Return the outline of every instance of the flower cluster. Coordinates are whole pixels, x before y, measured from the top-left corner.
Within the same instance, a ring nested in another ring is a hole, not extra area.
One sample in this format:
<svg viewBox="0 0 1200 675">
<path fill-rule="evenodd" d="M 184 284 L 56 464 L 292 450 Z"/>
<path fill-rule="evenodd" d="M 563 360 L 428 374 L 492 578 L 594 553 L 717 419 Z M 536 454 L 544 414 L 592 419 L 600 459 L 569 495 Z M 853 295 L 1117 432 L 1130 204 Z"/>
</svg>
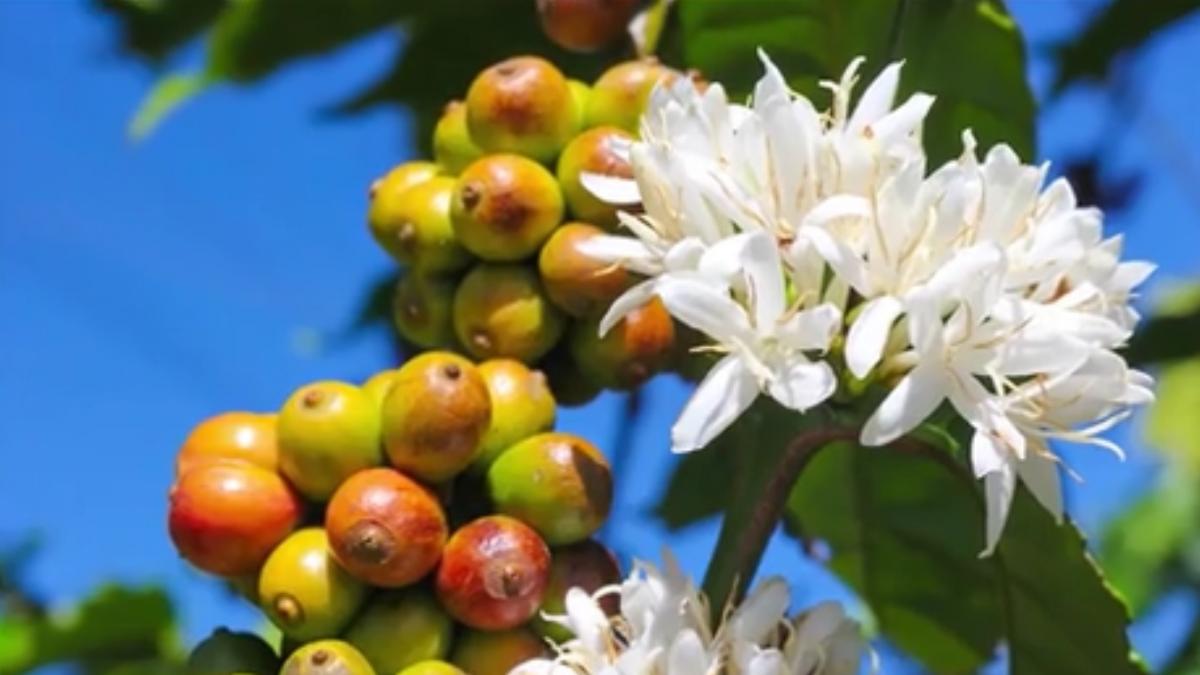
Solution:
<svg viewBox="0 0 1200 675">
<path fill-rule="evenodd" d="M 962 156 L 929 172 L 920 139 L 921 126 L 934 98 L 918 93 L 894 107 L 901 64 L 888 65 L 851 107 L 850 100 L 861 59 L 853 61 L 839 82 L 824 83 L 832 92 L 832 109 L 819 113 L 809 100 L 790 91 L 777 68 L 763 55 L 766 70 L 747 105 L 731 104 L 719 83 L 701 90 L 685 78 L 656 91 L 642 121 L 641 140 L 626 148 L 636 171 L 634 181 L 589 175 L 587 187 L 606 200 L 643 207 L 620 218 L 633 237 L 613 235 L 593 242 L 588 253 L 647 276 L 613 304 L 600 326 L 603 332 L 654 295 L 678 320 L 706 334 L 723 357 L 712 367 L 672 430 L 673 450 L 683 453 L 706 445 L 763 394 L 799 412 L 824 402 L 846 378 L 891 386 L 863 427 L 860 441 L 867 446 L 885 445 L 910 432 L 946 402 L 975 428 L 970 457 L 987 495 L 987 553 L 997 543 L 1018 479 L 1055 515 L 1061 517 L 1058 459 L 1047 443 L 1058 438 L 1121 450 L 1098 435 L 1152 397 L 1150 377 L 1130 368 L 1117 353 L 1138 317 L 1129 304 L 1133 291 L 1154 269 L 1148 262 L 1121 262 L 1121 237 L 1103 238 L 1099 211 L 1080 207 L 1065 179 L 1046 183 L 1047 166 L 1024 165 L 1010 147 L 998 144 L 979 159 L 973 135 L 965 131 Z"/>
<path fill-rule="evenodd" d="M 515 668 L 509 675 L 857 675 L 867 647 L 858 624 L 846 618 L 841 606 L 832 602 L 820 604 L 792 619 L 786 618 L 790 599 L 785 581 L 774 577 L 760 584 L 739 607 L 730 611 L 715 633 L 710 625 L 707 601 L 668 554 L 664 554 L 664 571 L 644 562 L 636 562 L 628 579 L 618 586 L 604 588 L 591 595 L 578 588 L 571 589 L 566 596 L 566 615 L 547 617 L 566 627 L 575 637 L 560 646 L 556 658 L 531 660 Z M 601 600 L 614 593 L 620 596 L 620 614 L 608 617 L 601 607 Z"/>
</svg>

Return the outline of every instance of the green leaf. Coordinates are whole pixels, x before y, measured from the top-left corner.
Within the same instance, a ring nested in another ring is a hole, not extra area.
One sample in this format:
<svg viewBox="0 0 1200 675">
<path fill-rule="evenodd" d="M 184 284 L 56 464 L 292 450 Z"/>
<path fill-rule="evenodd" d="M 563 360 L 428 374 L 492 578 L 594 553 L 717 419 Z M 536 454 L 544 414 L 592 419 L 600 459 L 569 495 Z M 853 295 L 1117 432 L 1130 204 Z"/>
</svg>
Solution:
<svg viewBox="0 0 1200 675">
<path fill-rule="evenodd" d="M 934 165 L 961 153 L 961 131 L 972 128 L 983 147 L 1004 141 L 1029 160 L 1034 154 L 1034 101 L 1026 79 L 1024 46 L 1018 28 L 998 1 L 988 0 L 681 0 L 679 8 L 687 65 L 701 69 L 709 79 L 722 82 L 735 97 L 748 94 L 762 71 L 754 51 L 761 46 L 790 79 L 790 85 L 819 103 L 829 98 L 816 84 L 822 79 L 836 79 L 855 56 L 868 57 L 864 77 L 871 77 L 892 59 L 906 59 L 901 93 L 923 90 L 937 96 L 923 135 Z"/>
<path fill-rule="evenodd" d="M 93 0 L 92 4 L 115 19 L 120 32 L 120 42 L 123 49 L 153 63 L 159 63 L 209 27 L 226 5 L 226 0 Z"/>
<path fill-rule="evenodd" d="M 111 585 L 103 587 L 71 611 L 50 617 L 0 620 L 0 674 L 26 672 L 42 665 L 65 662 L 81 664 L 97 671 L 112 668 L 120 664 L 152 663 L 157 673 L 170 672 L 170 665 L 177 660 L 173 617 L 170 602 L 161 590 L 150 588 L 129 588 Z"/>
<path fill-rule="evenodd" d="M 830 566 L 867 601 L 883 634 L 937 673 L 969 672 L 988 662 L 1001 642 L 1007 644 L 1011 673 L 1114 674 L 1143 672 L 1130 655 L 1127 611 L 1106 584 L 1085 549 L 1083 538 L 1071 524 L 1060 526 L 1022 489 L 1018 491 L 1003 541 L 992 558 L 977 557 L 983 545 L 983 509 L 978 487 L 961 465 L 937 449 L 923 455 L 843 444 L 824 450 L 806 469 L 788 501 L 787 516 L 795 529 L 828 543 L 833 554 Z"/>
<path fill-rule="evenodd" d="M 1188 472 L 1172 472 L 1163 476 L 1163 483 L 1143 496 L 1138 502 L 1107 526 L 1101 549 L 1101 560 L 1111 582 L 1119 590 L 1134 614 L 1139 614 L 1162 592 L 1178 581 L 1186 581 L 1187 567 L 1184 561 L 1185 549 L 1194 541 L 1200 543 L 1200 496 L 1195 489 L 1196 475 Z"/>
<path fill-rule="evenodd" d="M 168 115 L 189 99 L 202 91 L 208 86 L 210 80 L 202 75 L 194 74 L 173 74 L 161 79 L 142 102 L 130 123 L 128 134 L 134 140 L 141 140 L 148 136 Z"/>
<path fill-rule="evenodd" d="M 1193 0 L 1115 0 L 1095 15 L 1083 30 L 1055 48 L 1059 62 L 1055 90 L 1060 91 L 1075 83 L 1105 78 L 1116 61 L 1124 54 L 1141 46 L 1163 29 L 1200 9 L 1200 4 Z"/>
<path fill-rule="evenodd" d="M 321 55 L 412 15 L 419 3 L 412 0 L 340 0 L 334 3 L 323 0 L 239 0 L 230 3 L 217 19 L 209 39 L 207 72 L 212 76 L 243 82 L 254 81 L 299 58 Z"/>
</svg>

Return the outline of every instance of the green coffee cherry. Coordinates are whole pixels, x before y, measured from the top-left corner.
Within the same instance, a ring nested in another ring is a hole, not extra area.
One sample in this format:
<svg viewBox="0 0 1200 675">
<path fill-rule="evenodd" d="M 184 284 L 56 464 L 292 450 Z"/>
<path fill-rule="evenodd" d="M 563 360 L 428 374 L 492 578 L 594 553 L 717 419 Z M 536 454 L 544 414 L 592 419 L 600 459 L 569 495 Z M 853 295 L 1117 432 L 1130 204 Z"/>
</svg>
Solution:
<svg viewBox="0 0 1200 675">
<path fill-rule="evenodd" d="M 279 465 L 281 473 L 305 496 L 315 501 L 325 501 L 343 480 L 357 471 L 382 463 L 379 408 L 376 401 L 359 387 L 345 382 L 321 381 L 304 386 L 294 392 L 281 409 L 278 420 Z"/>
<path fill-rule="evenodd" d="M 465 276 L 457 289 L 453 306 L 455 332 L 461 344 L 474 356 L 481 359 L 505 357 L 533 363 L 548 352 L 557 343 L 565 328 L 565 320 L 560 310 L 551 303 L 544 293 L 536 272 L 524 265 L 480 264 Z"/>
</svg>

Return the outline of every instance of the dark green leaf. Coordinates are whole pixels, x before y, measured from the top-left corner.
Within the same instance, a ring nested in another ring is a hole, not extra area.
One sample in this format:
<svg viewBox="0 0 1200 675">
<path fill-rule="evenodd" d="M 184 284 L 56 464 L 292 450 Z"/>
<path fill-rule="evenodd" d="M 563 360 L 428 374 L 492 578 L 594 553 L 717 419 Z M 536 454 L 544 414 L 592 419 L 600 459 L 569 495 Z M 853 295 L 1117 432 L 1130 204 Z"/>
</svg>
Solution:
<svg viewBox="0 0 1200 675">
<path fill-rule="evenodd" d="M 939 450 L 918 456 L 893 449 L 864 449 L 845 444 L 824 450 L 806 469 L 790 498 L 787 518 L 808 535 L 827 541 L 833 553 L 831 567 L 867 601 L 884 635 L 938 673 L 970 672 L 990 660 L 1001 642 L 1007 643 L 1011 673 L 1098 674 L 1142 673 L 1130 656 L 1127 612 L 1105 583 L 1085 550 L 1083 539 L 1071 524 L 1060 526 L 1023 490 L 1018 491 L 1003 540 L 993 558 L 978 558 L 983 542 L 983 511 L 977 485 L 960 465 Z"/>
<path fill-rule="evenodd" d="M 1133 365 L 1148 365 L 1173 361 L 1190 357 L 1200 356 L 1200 308 L 1185 314 L 1158 316 L 1152 317 L 1143 324 L 1134 335 L 1126 351 L 1126 357 Z"/>
<path fill-rule="evenodd" d="M 343 46 L 348 42 L 408 17 L 422 4 L 413 0 L 340 0 L 336 3 L 325 0 L 241 0 L 230 3 L 217 19 L 209 38 L 207 71 L 212 77 L 244 82 L 256 80 L 297 59 L 322 54 Z"/>
<path fill-rule="evenodd" d="M 226 5 L 226 0 L 93 0 L 93 4 L 116 20 L 121 34 L 120 39 L 123 50 L 155 63 L 161 61 L 209 27 Z"/>
<path fill-rule="evenodd" d="M 834 0 L 681 0 L 679 9 L 687 65 L 701 69 L 711 79 L 723 82 L 735 96 L 746 95 L 761 72 L 754 49 L 762 47 L 789 78 L 791 85 L 817 102 L 828 100 L 816 83 L 822 79 L 836 79 L 856 55 L 869 58 L 864 76 L 872 76 L 890 59 L 906 59 L 902 88 L 907 92 L 922 90 L 938 96 L 925 128 L 925 140 L 932 163 L 939 163 L 961 152 L 961 131 L 971 127 L 984 147 L 997 142 L 1008 142 L 1022 156 L 1032 159 L 1034 146 L 1034 102 L 1025 77 L 1025 57 L 1021 35 L 1001 4 L 994 0 L 860 0 L 849 2 Z"/>
<path fill-rule="evenodd" d="M 1060 91 L 1077 82 L 1104 79 L 1120 56 L 1139 47 L 1161 30 L 1200 9 L 1198 0 L 1115 0 L 1095 15 L 1084 29 L 1068 41 L 1057 46 L 1058 68 L 1055 90 Z"/>
</svg>

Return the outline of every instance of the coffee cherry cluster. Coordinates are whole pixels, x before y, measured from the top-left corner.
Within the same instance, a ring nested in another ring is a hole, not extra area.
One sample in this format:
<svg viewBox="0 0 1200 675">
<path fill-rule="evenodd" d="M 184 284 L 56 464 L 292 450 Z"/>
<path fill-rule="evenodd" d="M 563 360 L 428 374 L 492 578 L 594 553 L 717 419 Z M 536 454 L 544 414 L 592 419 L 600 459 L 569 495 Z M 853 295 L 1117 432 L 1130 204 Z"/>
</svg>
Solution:
<svg viewBox="0 0 1200 675">
<path fill-rule="evenodd" d="M 556 403 L 544 376 L 515 359 L 493 359 L 477 364 L 453 352 L 431 350 L 359 384 L 319 381 L 295 390 L 276 414 L 230 412 L 200 422 L 179 450 L 169 502 L 169 533 L 180 554 L 197 568 L 225 579 L 261 609 L 284 636 L 282 672 L 276 651 L 254 635 L 219 630 L 194 650 L 189 667 L 196 673 L 503 675 L 515 664 L 546 653 L 550 641 L 563 638 L 560 627 L 543 619 L 540 612 L 562 613 L 565 590 L 577 586 L 592 590 L 619 580 L 614 556 L 591 537 L 606 520 L 613 495 L 609 465 L 598 449 L 582 437 L 555 431 Z"/>
<path fill-rule="evenodd" d="M 620 267 L 602 264 L 582 254 L 580 244 L 618 226 L 617 208 L 594 197 L 580 182 L 584 172 L 630 179 L 633 171 L 619 146 L 635 138 L 639 117 L 655 84 L 681 75 L 650 59 L 621 63 L 606 71 L 592 86 L 568 78 L 546 59 L 528 56 L 508 59 L 483 70 L 471 84 L 464 100 L 447 104 L 433 137 L 434 161 L 411 161 L 395 167 L 371 186 L 368 222 L 376 242 L 404 268 L 392 303 L 394 323 L 400 337 L 420 349 L 452 349 L 479 359 L 509 358 L 544 367 L 563 405 L 583 404 L 603 388 L 632 389 L 662 369 L 676 364 L 683 349 L 673 320 L 657 299 L 633 312 L 602 339 L 597 332 L 599 318 L 611 301 L 639 280 Z"/>
</svg>

